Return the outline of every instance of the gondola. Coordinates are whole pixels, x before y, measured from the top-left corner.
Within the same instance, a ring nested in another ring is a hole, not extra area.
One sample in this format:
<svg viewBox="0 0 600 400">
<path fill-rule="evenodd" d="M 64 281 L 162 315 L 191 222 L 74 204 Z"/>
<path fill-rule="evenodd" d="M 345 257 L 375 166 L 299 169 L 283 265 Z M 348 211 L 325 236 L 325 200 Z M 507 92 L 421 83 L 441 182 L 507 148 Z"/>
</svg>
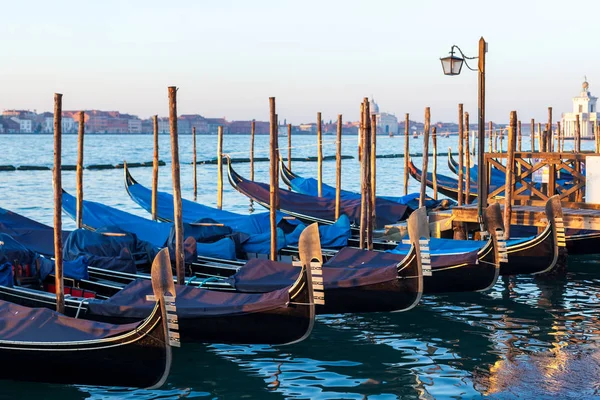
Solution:
<svg viewBox="0 0 600 400">
<path fill-rule="evenodd" d="M 298 175 L 293 172 L 286 166 L 284 161 L 280 159 L 280 168 L 282 181 L 294 191 L 301 194 L 312 196 L 318 196 L 318 182 L 313 178 L 305 178 Z M 377 196 L 377 199 L 394 202 L 400 204 L 406 205 L 413 209 L 419 208 L 419 193 L 413 193 L 405 196 Z M 322 197 L 335 199 L 337 189 L 322 182 Z M 435 200 L 428 197 L 425 202 L 425 206 L 429 209 L 436 208 L 442 206 L 447 206 L 448 200 Z M 360 199 L 361 194 L 345 190 L 340 190 L 340 199 L 355 200 Z"/>
<path fill-rule="evenodd" d="M 434 265 L 436 272 L 433 278 L 429 277 L 423 278 L 428 282 L 425 286 L 427 292 L 443 292 L 485 290 L 496 281 L 497 275 L 492 248 L 491 240 L 487 247 L 482 244 L 476 249 L 470 248 L 465 252 L 442 257 L 434 257 Z M 384 257 L 378 252 L 361 252 L 355 249 L 344 249 L 331 266 L 335 265 L 340 266 L 356 265 L 366 261 L 364 265 L 379 265 L 375 258 Z M 260 264 L 260 260 L 250 260 L 246 267 L 243 262 L 236 266 L 228 264 L 220 270 L 219 266 L 223 260 L 214 260 L 206 263 L 201 262 L 191 265 L 192 270 L 199 274 L 206 272 L 204 268 L 208 267 L 212 273 L 220 275 L 233 274 L 237 268 L 240 275 L 246 271 Z M 100 213 L 106 212 L 111 215 L 116 215 L 115 211 L 106 210 L 108 206 L 100 206 L 94 202 L 83 201 L 83 222 L 87 227 L 98 228 L 91 222 L 107 221 Z M 398 256 L 394 263 L 401 263 L 402 271 L 410 273 L 411 268 L 407 268 L 405 259 L 408 255 L 410 245 L 403 254 Z M 335 302 L 330 301 L 326 311 L 321 307 L 317 307 L 317 313 L 327 313 L 334 309 Z M 356 312 L 357 308 L 349 304 L 344 308 L 337 308 L 338 312 Z M 328 275 L 329 259 L 335 254 L 329 250 L 324 253 L 328 261 L 325 265 L 326 275 Z M 459 284 L 452 282 L 449 278 L 454 278 L 460 280 Z M 370 304 L 371 310 L 378 309 L 376 304 Z M 210 281 L 204 285 L 209 288 L 213 285 Z M 67 214 L 74 215 L 73 210 L 67 210 Z M 352 261 L 362 257 L 360 263 Z M 97 207 L 87 207 L 94 203 Z M 346 261 L 340 265 L 342 258 Z M 332 274 L 331 282 L 335 281 Z M 253 280 L 258 277 L 252 275 Z M 68 200 L 63 204 L 69 204 Z M 89 215 L 94 212 L 97 215 Z M 388 254 L 388 260 L 392 260 Z"/>
<path fill-rule="evenodd" d="M 566 247 L 569 254 L 575 255 L 598 254 L 600 251 L 598 245 L 600 245 L 600 231 L 573 229 L 566 229 L 565 231 Z M 448 165 L 450 170 L 456 174 L 458 170 L 458 164 L 454 159 L 449 150 L 448 157 Z M 535 235 L 536 227 L 528 227 L 520 226 L 518 228 L 518 232 L 526 235 Z M 499 180 L 502 174 L 499 170 L 493 169 L 493 170 Z M 476 166 L 472 167 L 472 169 L 475 173 L 471 175 L 471 179 L 473 182 L 473 175 L 476 179 Z M 566 176 L 565 180 L 573 179 L 568 172 L 563 174 Z"/>
<path fill-rule="evenodd" d="M 335 200 L 329 198 L 303 195 L 279 188 L 278 203 L 278 210 L 306 222 L 317 222 L 321 224 L 333 224 L 335 220 Z M 232 163 L 228 160 L 228 175 L 231 185 L 238 191 L 264 207 L 269 208 L 269 184 L 250 181 L 244 178 L 233 169 Z M 406 219 L 412 210 L 409 206 L 378 198 L 376 202 L 376 212 L 375 225 L 377 229 L 382 229 L 386 225 L 393 224 Z M 340 200 L 340 213 L 347 215 L 353 226 L 360 226 L 360 199 Z"/>
<path fill-rule="evenodd" d="M 442 194 L 454 200 L 458 200 L 458 190 L 459 186 L 458 180 L 439 173 L 436 174 L 437 186 L 437 191 Z M 408 164 L 409 174 L 420 183 L 422 179 L 422 171 L 415 166 L 411 159 Z M 477 187 L 476 183 L 471 183 L 469 197 L 469 202 L 471 203 L 477 199 Z M 426 185 L 433 190 L 433 174 L 428 172 L 427 174 Z M 497 189 L 495 187 L 491 186 L 490 191 Z"/>
<path fill-rule="evenodd" d="M 407 255 L 401 255 L 363 250 L 354 248 L 345 248 L 341 250 L 323 266 L 323 284 L 326 301 L 324 305 L 317 305 L 317 313 L 322 314 L 331 314 L 373 312 L 397 312 L 410 310 L 419 303 L 423 290 L 423 276 L 420 257 L 419 232 L 420 227 L 428 225 L 418 222 L 424 215 L 414 215 L 409 218 L 408 224 L 411 231 L 411 245 Z M 266 290 L 274 290 L 288 283 L 296 272 L 284 263 L 272 263 L 268 265 L 262 260 L 256 259 L 250 261 L 236 272 L 229 280 L 236 290 L 244 292 L 262 292 Z M 315 223 L 306 229 L 316 229 Z"/>
<path fill-rule="evenodd" d="M 245 215 L 218 209 L 182 198 L 182 215 L 184 223 L 195 223 L 204 219 L 208 218 L 229 227 L 232 231 L 250 235 L 255 242 L 261 238 L 270 241 L 270 221 L 268 212 Z M 328 248 L 340 248 L 347 245 L 347 240 L 350 236 L 350 221 L 344 216 L 336 221 L 330 221 L 327 226 L 319 226 L 321 246 Z M 278 240 L 278 245 L 288 245 L 293 246 L 297 245 L 298 232 L 304 228 L 304 223 L 282 212 L 277 212 L 277 224 L 282 240 Z M 151 213 L 152 191 L 136 182 L 125 165 L 124 172 L 126 189 L 131 199 L 147 211 Z M 164 222 L 172 222 L 174 213 L 172 195 L 164 192 L 157 192 L 157 218 Z M 121 212 L 116 218 L 123 218 Z"/>
<path fill-rule="evenodd" d="M 546 202 L 546 211 L 548 222 L 541 234 L 525 237 L 506 240 L 507 259 L 500 262 L 500 275 L 535 274 L 548 273 L 560 265 L 560 259 L 566 255 L 564 248 L 565 239 L 562 218 L 562 208 L 558 196 L 553 196 Z M 444 254 L 445 249 L 451 253 L 460 246 L 466 251 L 478 248 L 485 242 L 470 240 L 432 239 L 431 248 L 437 250 L 440 254 Z M 398 246 L 391 242 L 386 244 L 386 249 L 393 249 Z"/>
<path fill-rule="evenodd" d="M 317 305 L 317 314 L 389 311 L 402 311 L 413 307 L 418 301 L 422 292 L 422 274 L 413 250 L 410 250 L 406 256 L 349 249 L 342 249 L 333 259 L 329 260 L 324 269 L 324 284 L 328 300 L 325 305 Z M 214 265 L 221 261 L 226 263 L 226 269 L 219 274 L 235 274 L 227 281 L 231 288 L 243 292 L 262 292 L 279 289 L 284 286 L 291 284 L 299 272 L 287 263 L 275 263 L 262 259 L 251 259 L 246 262 L 241 262 L 234 271 L 227 260 L 212 259 L 209 266 L 213 272 L 218 268 Z M 102 222 L 119 223 L 115 218 L 107 219 L 104 214 L 111 216 L 128 214 L 101 204 L 88 201 L 83 201 L 83 224 L 92 230 L 100 227 L 94 224 Z M 206 274 L 205 264 L 200 260 L 196 263 L 192 263 L 188 268 L 200 278 Z M 68 215 L 74 215 L 70 206 L 71 199 L 67 198 L 63 204 Z M 275 282 L 269 281 L 269 277 L 264 275 L 265 271 L 280 278 Z M 222 283 L 212 284 L 208 281 L 204 287 L 223 288 Z M 124 224 L 119 228 L 127 228 Z M 250 286 L 255 290 L 247 290 Z"/>
<path fill-rule="evenodd" d="M 2 379 L 81 385 L 137 387 L 157 388 L 166 381 L 171 365 L 171 345 L 179 345 L 177 337 L 177 317 L 175 313 L 173 286 L 170 265 L 165 250 L 158 255 L 152 266 L 152 284 L 154 301 L 147 301 L 152 313 L 143 321 L 122 325 L 118 325 L 75 319 L 44 308 L 31 308 L 0 300 L 0 355 L 2 362 L 0 373 Z"/>
<path fill-rule="evenodd" d="M 276 291 L 256 294 L 208 290 L 194 286 L 176 285 L 179 322 L 182 328 L 181 340 L 185 342 L 252 344 L 286 344 L 298 342 L 306 338 L 312 330 L 315 312 L 311 297 L 313 287 L 311 273 L 302 267 L 291 284 Z M 149 276 L 141 274 L 133 274 L 88 267 L 89 279 L 65 279 L 65 292 L 71 293 L 65 300 L 65 315 L 91 320 L 114 323 L 126 323 L 144 318 L 152 311 L 145 298 L 153 292 Z M 3 235 L 2 247 L 13 246 L 0 255 L 28 269 L 32 270 L 31 276 L 24 277 L 22 284 L 13 286 L 7 285 L 0 286 L 0 300 L 8 300 L 26 306 L 55 308 L 55 299 L 52 276 L 41 277 L 36 266 L 38 256 L 20 245 L 8 235 Z M 304 233 L 300 240 L 300 247 L 306 247 L 301 243 L 310 239 Z M 320 257 L 320 248 L 313 254 L 311 258 Z"/>
</svg>

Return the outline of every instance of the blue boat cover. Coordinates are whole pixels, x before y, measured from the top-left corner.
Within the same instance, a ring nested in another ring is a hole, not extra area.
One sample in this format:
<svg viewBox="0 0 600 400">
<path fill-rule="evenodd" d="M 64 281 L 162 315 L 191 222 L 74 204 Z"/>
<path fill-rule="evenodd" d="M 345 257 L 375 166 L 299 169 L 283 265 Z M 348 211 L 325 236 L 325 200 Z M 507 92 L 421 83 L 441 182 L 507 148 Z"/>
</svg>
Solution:
<svg viewBox="0 0 600 400">
<path fill-rule="evenodd" d="M 187 200 L 182 199 L 182 213 L 184 222 L 195 222 L 207 218 L 221 223 L 235 231 L 249 235 L 266 234 L 252 239 L 253 241 L 264 240 L 270 240 L 270 226 L 269 213 L 258 213 L 250 215 L 245 215 L 217 209 Z M 340 248 L 346 246 L 348 240 L 351 235 L 350 220 L 344 215 L 331 227 L 319 227 L 321 244 L 322 248 Z M 300 221 L 293 219 L 284 219 L 287 215 L 277 211 L 277 226 L 284 228 L 285 241 L 278 239 L 278 247 L 298 246 L 298 232 L 294 230 L 297 226 L 304 226 Z M 172 221 L 174 213 L 172 195 L 164 192 L 157 192 L 157 214 L 160 219 L 167 221 Z M 147 211 L 151 212 L 151 191 L 140 184 L 136 182 L 127 189 L 132 199 Z M 257 253 L 248 248 L 244 248 L 244 252 Z M 263 243 L 262 246 L 268 246 L 268 243 Z"/>
<path fill-rule="evenodd" d="M 143 253 L 145 260 L 153 260 L 152 248 L 140 243 L 134 235 L 129 233 L 116 232 L 106 233 L 93 232 L 85 229 L 77 229 L 72 232 L 64 243 L 63 248 L 63 254 L 64 260 L 71 261 L 83 256 L 87 259 L 89 266 L 109 270 L 135 274 L 137 271 L 134 254 Z"/>
<path fill-rule="evenodd" d="M 63 342 L 97 340 L 117 336 L 133 330 L 141 324 L 140 322 L 118 325 L 79 319 L 68 317 L 46 308 L 31 308 L 0 300 L 0 340 L 23 342 Z"/>
<path fill-rule="evenodd" d="M 431 255 L 453 255 L 465 253 L 476 252 L 480 250 L 486 245 L 487 241 L 465 240 L 460 240 L 437 238 L 431 238 L 429 245 Z M 400 243 L 395 249 L 387 251 L 396 254 L 401 254 L 406 255 L 410 249 L 411 245 L 409 244 Z M 536 237 L 531 235 L 531 237 L 515 238 L 507 241 L 507 246 L 514 246 L 528 241 Z"/>
<path fill-rule="evenodd" d="M 287 306 L 289 300 L 289 288 L 286 287 L 280 290 L 262 294 L 246 294 L 229 291 L 229 292 L 209 290 L 191 286 L 176 285 L 176 302 L 178 318 L 203 318 L 218 315 L 237 315 L 247 313 L 261 312 Z M 107 300 L 91 299 L 88 305 L 88 312 L 99 316 L 137 318 L 147 318 L 154 306 L 154 302 L 146 301 L 146 296 L 153 294 L 151 280 L 136 280 L 131 283 Z"/>
<path fill-rule="evenodd" d="M 323 277 L 325 289 L 357 287 L 376 284 L 397 279 L 398 274 L 397 267 L 406 257 L 387 253 L 370 251 L 347 247 L 340 250 L 333 258 L 323 265 Z M 296 279 L 301 269 L 300 267 L 293 267 L 289 264 L 261 259 L 253 259 L 248 262 L 229 278 L 231 284 L 240 292 L 267 292 L 291 285 Z"/>
<path fill-rule="evenodd" d="M 295 178 L 290 180 L 292 190 L 299 193 L 312 196 L 318 196 L 318 181 L 313 178 L 304 178 L 294 174 Z M 419 208 L 419 193 L 412 193 L 405 196 L 398 197 L 390 196 L 377 196 L 377 199 L 382 199 L 400 204 L 409 206 L 411 209 L 415 209 Z M 336 188 L 322 182 L 322 197 L 333 199 L 336 197 Z M 340 192 L 341 199 L 348 200 L 356 200 L 361 198 L 361 194 L 345 190 L 341 190 Z M 425 203 L 426 208 L 434 208 L 439 206 L 442 200 L 427 199 Z"/>
<path fill-rule="evenodd" d="M 335 200 L 330 198 L 311 196 L 293 192 L 279 188 L 279 209 L 288 213 L 300 216 L 307 216 L 326 221 L 335 221 Z M 386 225 L 395 223 L 404 220 L 412 210 L 405 205 L 379 198 L 376 202 L 376 213 L 375 224 L 377 228 L 382 228 Z M 238 191 L 262 204 L 268 204 L 270 196 L 270 187 L 266 184 L 247 180 L 233 171 L 230 175 L 230 179 L 234 181 Z M 351 224 L 360 225 L 361 199 L 346 199 L 340 201 L 340 213 L 348 216 Z"/>
<path fill-rule="evenodd" d="M 197 250 L 197 254 L 207 257 L 217 258 L 231 260 L 236 260 L 236 248 L 235 241 L 231 237 L 227 237 L 212 243 L 203 243 L 197 242 L 196 245 Z"/>
<path fill-rule="evenodd" d="M 54 255 L 54 232 L 53 228 L 30 219 L 10 211 L 0 208 L 0 233 L 4 233 L 11 236 L 20 243 L 35 252 L 48 256 Z M 63 235 L 63 242 L 67 238 L 70 232 L 64 230 Z"/>
<path fill-rule="evenodd" d="M 258 213 L 250 215 L 245 215 L 218 209 L 184 199 L 182 199 L 182 214 L 184 222 L 195 222 L 205 218 L 209 218 L 225 225 L 234 231 L 249 234 L 263 233 L 270 232 L 270 219 L 268 212 Z M 146 211 L 151 212 L 151 203 L 152 195 L 151 190 L 137 183 L 127 187 L 129 193 L 131 198 Z M 157 215 L 161 220 L 168 221 L 172 221 L 174 213 L 172 195 L 168 193 L 159 191 L 157 194 Z M 285 215 L 279 212 L 277 215 L 277 224 L 281 221 Z M 298 221 L 290 220 L 289 223 L 298 225 Z"/>
<path fill-rule="evenodd" d="M 174 232 L 174 224 L 154 221 L 96 202 L 83 200 L 83 224 L 87 227 L 98 231 L 119 232 L 126 232 L 135 235 L 140 246 L 146 249 L 153 257 L 157 250 L 163 247 L 173 248 Z M 232 234 L 231 228 L 226 226 L 202 226 L 188 223 L 184 223 L 184 238 L 193 237 L 198 242 L 209 242 L 214 241 L 218 243 L 208 243 L 191 247 L 186 245 L 185 254 L 186 260 L 192 261 L 197 255 L 220 258 L 231 259 L 231 241 L 223 240 L 224 236 Z M 76 198 L 63 190 L 63 209 L 67 215 L 74 218 L 76 213 Z M 217 222 L 205 218 L 194 222 L 211 223 Z M 256 237 L 247 246 L 255 244 L 257 240 L 265 240 Z M 242 250 L 252 252 L 245 249 L 246 244 L 242 244 Z M 282 240 L 281 247 L 286 244 Z"/>
</svg>

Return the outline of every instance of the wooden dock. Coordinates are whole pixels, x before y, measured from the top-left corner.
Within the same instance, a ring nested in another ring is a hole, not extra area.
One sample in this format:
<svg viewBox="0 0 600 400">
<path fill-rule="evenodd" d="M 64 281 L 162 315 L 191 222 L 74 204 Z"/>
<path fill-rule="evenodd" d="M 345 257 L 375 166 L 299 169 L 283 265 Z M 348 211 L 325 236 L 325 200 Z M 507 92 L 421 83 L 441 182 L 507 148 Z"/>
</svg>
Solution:
<svg viewBox="0 0 600 400">
<path fill-rule="evenodd" d="M 564 224 L 566 228 L 596 230 L 600 230 L 600 209 L 584 209 L 563 207 L 563 212 Z M 544 227 L 547 225 L 547 219 L 544 207 L 539 206 L 519 205 L 512 205 L 511 225 L 518 225 Z M 451 217 L 453 222 L 477 223 L 477 204 L 470 205 L 458 206 L 448 210 L 432 212 L 430 218 L 434 220 L 445 220 Z M 500 202 L 502 209 L 504 203 Z"/>
</svg>

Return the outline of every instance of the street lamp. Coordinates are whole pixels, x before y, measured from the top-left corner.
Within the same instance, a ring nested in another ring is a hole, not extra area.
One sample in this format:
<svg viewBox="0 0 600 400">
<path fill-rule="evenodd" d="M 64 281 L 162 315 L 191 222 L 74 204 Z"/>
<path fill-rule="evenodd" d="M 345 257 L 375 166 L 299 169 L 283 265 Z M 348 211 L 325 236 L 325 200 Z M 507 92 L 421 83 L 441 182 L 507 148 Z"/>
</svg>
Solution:
<svg viewBox="0 0 600 400">
<path fill-rule="evenodd" d="M 487 205 L 487 169 L 484 167 L 485 139 L 484 129 L 485 125 L 485 54 L 487 51 L 487 44 L 482 36 L 479 41 L 479 52 L 478 57 L 466 57 L 459 47 L 455 45 L 451 46 L 450 56 L 441 58 L 442 67 L 445 75 L 457 75 L 461 73 L 463 62 L 470 70 L 478 72 L 478 155 L 477 159 L 478 165 L 478 175 L 477 179 L 478 193 L 478 220 L 482 231 L 484 230 L 483 219 L 483 211 Z M 478 68 L 474 69 L 469 66 L 467 60 L 472 60 L 478 58 Z M 454 52 L 456 48 L 462 57 L 456 56 Z"/>
</svg>

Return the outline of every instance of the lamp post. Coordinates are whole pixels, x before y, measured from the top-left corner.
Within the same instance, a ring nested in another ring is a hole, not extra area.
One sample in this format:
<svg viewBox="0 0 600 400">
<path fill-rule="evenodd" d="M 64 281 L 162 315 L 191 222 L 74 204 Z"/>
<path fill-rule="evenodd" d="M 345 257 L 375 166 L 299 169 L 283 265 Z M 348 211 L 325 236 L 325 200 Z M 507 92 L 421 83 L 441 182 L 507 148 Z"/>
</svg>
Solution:
<svg viewBox="0 0 600 400">
<path fill-rule="evenodd" d="M 487 44 L 482 36 L 479 41 L 479 52 L 478 57 L 469 57 L 465 56 L 459 47 L 455 45 L 451 46 L 450 56 L 446 57 L 440 59 L 442 66 L 445 75 L 456 75 L 460 74 L 463 63 L 471 70 L 478 72 L 478 154 L 477 158 L 478 166 L 478 175 L 477 179 L 478 193 L 478 219 L 482 231 L 484 230 L 483 225 L 483 211 L 487 205 L 487 171 L 484 166 L 485 138 L 484 130 L 485 120 L 485 54 L 487 51 Z M 472 60 L 478 58 L 478 68 L 474 69 L 469 66 L 467 60 Z M 456 56 L 454 52 L 455 48 L 459 52 L 461 57 Z"/>
</svg>

